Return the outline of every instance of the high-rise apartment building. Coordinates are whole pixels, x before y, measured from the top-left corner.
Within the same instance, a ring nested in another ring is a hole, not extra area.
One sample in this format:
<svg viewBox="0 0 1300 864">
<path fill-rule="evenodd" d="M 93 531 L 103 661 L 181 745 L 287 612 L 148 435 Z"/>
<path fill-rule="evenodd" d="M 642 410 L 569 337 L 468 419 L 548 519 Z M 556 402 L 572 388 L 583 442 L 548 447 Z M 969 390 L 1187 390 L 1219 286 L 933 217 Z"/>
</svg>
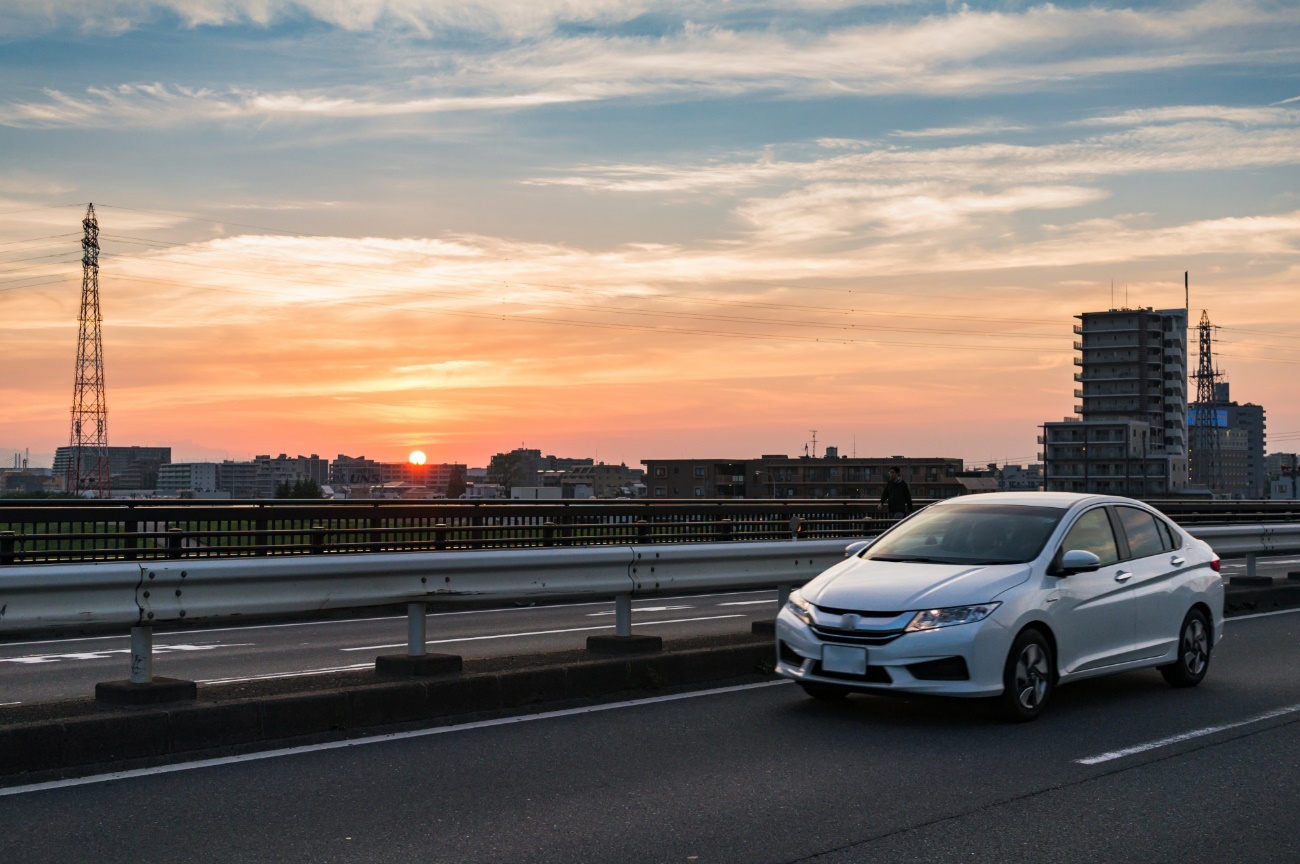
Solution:
<svg viewBox="0 0 1300 864">
<path fill-rule="evenodd" d="M 1042 438 L 1046 490 L 1118 494 L 1147 498 L 1181 492 L 1187 486 L 1187 310 L 1181 309 L 1155 310 L 1150 308 L 1081 313 L 1076 332 L 1076 417 L 1044 424 Z"/>
</svg>

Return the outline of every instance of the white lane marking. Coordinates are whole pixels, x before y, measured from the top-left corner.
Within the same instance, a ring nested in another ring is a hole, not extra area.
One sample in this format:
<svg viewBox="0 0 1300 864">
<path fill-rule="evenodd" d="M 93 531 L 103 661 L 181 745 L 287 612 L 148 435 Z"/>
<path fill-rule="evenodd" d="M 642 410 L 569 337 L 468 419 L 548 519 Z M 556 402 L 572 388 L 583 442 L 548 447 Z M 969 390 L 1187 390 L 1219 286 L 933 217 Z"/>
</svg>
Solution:
<svg viewBox="0 0 1300 864">
<path fill-rule="evenodd" d="M 55 654 L 33 655 L 5 658 L 0 658 L 0 663 L 8 662 L 29 665 L 53 663 L 65 660 L 89 660 L 108 659 L 115 655 L 126 655 L 132 653 L 130 648 L 124 649 L 106 649 L 98 651 Z M 215 643 L 203 645 L 181 644 L 171 644 L 155 645 L 152 653 L 156 655 L 177 652 L 193 652 L 213 650 L 218 648 L 245 647 L 252 646 L 256 643 Z"/>
<path fill-rule="evenodd" d="M 183 631 L 185 635 L 246 631 L 262 629 L 272 629 L 372 622 L 406 620 L 406 615 L 368 618 L 358 618 L 265 624 L 251 624 L 234 627 L 210 628 Z M 608 605 L 609 601 L 542 605 L 529 607 L 508 607 L 428 613 L 429 618 L 484 614 L 499 612 L 534 612 L 549 609 L 581 608 L 585 606 Z M 0 647 L 9 648 L 33 645 L 58 644 L 74 642 L 113 640 L 122 640 L 127 637 L 120 635 L 112 635 L 9 643 Z M 769 593 L 769 590 L 748 590 L 705 594 L 676 596 L 659 598 L 666 601 L 725 596 L 741 596 L 751 594 Z"/>
<path fill-rule="evenodd" d="M 12 702 L 0 703 L 0 707 L 6 707 L 10 706 L 19 705 L 23 703 L 19 701 Z"/>
<path fill-rule="evenodd" d="M 721 607 L 730 606 L 742 606 L 757 605 L 772 604 L 778 602 L 774 597 L 773 599 L 750 601 L 739 601 L 727 602 L 716 604 Z"/>
<path fill-rule="evenodd" d="M 212 684 L 235 683 L 313 676 L 345 671 L 352 671 L 360 669 L 370 669 L 374 667 L 375 663 L 364 663 L 335 667 L 284 673 L 269 673 L 263 675 L 200 680 L 195 683 L 202 684 Z"/>
<path fill-rule="evenodd" d="M 634 612 L 656 612 L 671 611 L 694 608 L 693 606 L 685 605 L 677 606 L 660 606 L 656 607 L 650 606 L 636 606 L 632 607 Z M 608 610 L 595 613 L 586 613 L 587 617 L 608 616 L 617 614 L 615 610 Z"/>
<path fill-rule="evenodd" d="M 1075 760 L 1076 764 L 1095 765 L 1189 740 L 1291 714 L 1300 712 L 1300 704 L 1267 712 L 1242 720 L 1203 728 L 1110 752 Z"/>
<path fill-rule="evenodd" d="M 505 634 L 433 640 L 426 641 L 425 645 L 445 644 L 533 636 L 614 629 L 615 625 L 594 626 Z M 742 614 L 732 614 L 658 621 L 637 622 L 638 627 L 656 625 L 686 623 L 744 617 Z M 342 651 L 364 651 L 407 647 L 407 642 L 382 645 L 338 649 Z"/>
<path fill-rule="evenodd" d="M 1300 608 L 1296 608 L 1262 613 L 1255 613 L 1247 615 L 1237 615 L 1225 618 L 1225 624 L 1237 621 L 1281 615 L 1300 613 Z"/>
<path fill-rule="evenodd" d="M 445 734 L 587 714 L 791 684 L 789 680 L 777 680 L 651 697 L 614 703 L 588 706 L 432 728 L 245 754 L 149 768 L 137 769 L 79 778 L 24 785 L 0 789 L 0 797 L 101 783 L 288 756 Z"/>
</svg>

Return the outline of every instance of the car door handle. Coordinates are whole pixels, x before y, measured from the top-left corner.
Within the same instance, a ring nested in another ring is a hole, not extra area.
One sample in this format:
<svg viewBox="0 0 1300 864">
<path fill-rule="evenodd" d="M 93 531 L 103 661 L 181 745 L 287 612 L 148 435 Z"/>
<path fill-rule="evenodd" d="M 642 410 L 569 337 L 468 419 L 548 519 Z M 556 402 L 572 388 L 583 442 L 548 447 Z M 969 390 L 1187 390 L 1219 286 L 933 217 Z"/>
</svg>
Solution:
<svg viewBox="0 0 1300 864">
<path fill-rule="evenodd" d="M 1113 579 L 1118 582 L 1125 582 L 1133 576 L 1132 572 L 1124 571 L 1118 571 Z"/>
<path fill-rule="evenodd" d="M 1171 558 L 1170 563 L 1175 566 L 1180 566 L 1185 563 L 1185 559 L 1179 556 L 1175 556 Z"/>
</svg>

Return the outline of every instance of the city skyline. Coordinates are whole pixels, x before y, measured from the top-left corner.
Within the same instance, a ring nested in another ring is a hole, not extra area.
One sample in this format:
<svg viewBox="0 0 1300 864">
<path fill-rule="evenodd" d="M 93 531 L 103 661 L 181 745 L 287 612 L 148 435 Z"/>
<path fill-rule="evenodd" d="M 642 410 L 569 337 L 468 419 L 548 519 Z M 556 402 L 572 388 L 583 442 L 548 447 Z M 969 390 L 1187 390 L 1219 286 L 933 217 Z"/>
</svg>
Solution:
<svg viewBox="0 0 1300 864">
<path fill-rule="evenodd" d="M 552 3 L 278 0 L 107 0 L 89 7 L 64 0 L 20 0 L 0 13 L 0 334 L 0 454 L 28 450 L 39 465 L 68 443 L 80 281 L 80 216 L 91 201 L 98 213 L 109 444 L 173 447 L 176 461 L 247 459 L 258 453 L 320 453 L 476 465 L 521 446 L 633 466 L 650 459 L 801 455 L 816 429 L 818 453 L 959 457 L 969 464 L 1035 462 L 1040 423 L 1073 415 L 1075 314 L 1118 307 L 1183 307 L 1183 271 L 1190 272 L 1192 322 L 1208 309 L 1235 399 L 1266 406 L 1270 452 L 1297 449 L 1300 415 L 1292 396 L 1300 316 L 1300 15 L 1283 2 L 993 2 Z"/>
</svg>

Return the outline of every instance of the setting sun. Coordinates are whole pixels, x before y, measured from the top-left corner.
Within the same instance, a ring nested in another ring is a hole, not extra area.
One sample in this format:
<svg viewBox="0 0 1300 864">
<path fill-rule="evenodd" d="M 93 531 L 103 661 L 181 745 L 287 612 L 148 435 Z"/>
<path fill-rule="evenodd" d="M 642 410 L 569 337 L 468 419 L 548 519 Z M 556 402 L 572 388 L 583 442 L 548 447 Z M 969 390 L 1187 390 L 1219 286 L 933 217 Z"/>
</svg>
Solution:
<svg viewBox="0 0 1300 864">
<path fill-rule="evenodd" d="M 410 463 L 417 466 L 426 464 L 426 456 L 424 452 L 418 450 L 411 453 L 409 457 Z"/>
</svg>

